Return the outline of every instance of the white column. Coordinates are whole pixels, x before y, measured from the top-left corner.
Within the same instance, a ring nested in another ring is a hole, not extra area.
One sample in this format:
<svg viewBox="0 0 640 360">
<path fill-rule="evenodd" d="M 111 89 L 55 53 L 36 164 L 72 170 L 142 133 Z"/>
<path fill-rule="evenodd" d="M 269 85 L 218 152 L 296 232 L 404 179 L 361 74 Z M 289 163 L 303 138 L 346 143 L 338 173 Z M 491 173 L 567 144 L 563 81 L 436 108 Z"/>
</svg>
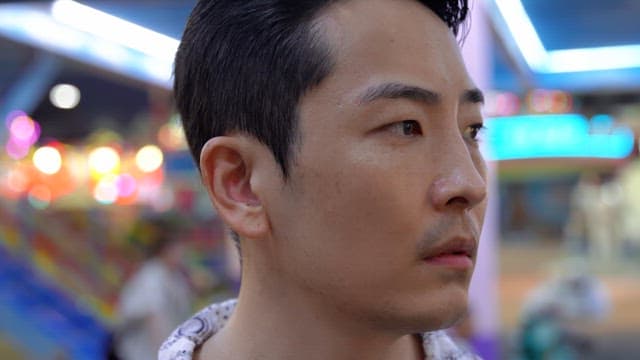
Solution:
<svg viewBox="0 0 640 360">
<path fill-rule="evenodd" d="M 499 222 L 497 168 L 497 163 L 488 163 L 488 183 L 489 197 L 485 219 L 481 237 L 476 266 L 470 289 L 470 309 L 474 335 L 472 341 L 477 352 L 486 360 L 499 359 L 500 345 L 500 321 L 498 295 L 499 265 Z M 491 43 L 491 36 L 486 9 L 486 2 L 482 0 L 471 1 L 470 29 L 464 41 L 462 53 L 468 70 L 476 85 L 485 92 L 491 89 L 492 64 Z"/>
</svg>

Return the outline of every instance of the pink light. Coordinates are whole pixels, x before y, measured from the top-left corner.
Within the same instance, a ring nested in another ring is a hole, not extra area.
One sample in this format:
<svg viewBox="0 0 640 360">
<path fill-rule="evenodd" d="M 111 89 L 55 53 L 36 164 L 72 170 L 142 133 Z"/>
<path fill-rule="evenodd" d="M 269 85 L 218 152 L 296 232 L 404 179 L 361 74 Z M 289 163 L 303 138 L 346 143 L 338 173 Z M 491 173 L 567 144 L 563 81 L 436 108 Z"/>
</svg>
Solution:
<svg viewBox="0 0 640 360">
<path fill-rule="evenodd" d="M 9 125 L 9 129 L 13 137 L 14 137 L 20 140 L 26 140 L 32 138 L 35 132 L 35 125 L 32 119 L 25 115 L 26 116 L 19 116 L 13 119 Z"/>
<path fill-rule="evenodd" d="M 16 142 L 15 138 L 11 137 L 5 146 L 6 153 L 14 160 L 19 160 L 27 156 L 30 150 L 30 145 L 27 145 Z"/>
<path fill-rule="evenodd" d="M 24 111 L 18 110 L 14 110 L 9 113 L 5 119 L 5 126 L 8 128 L 10 128 L 10 126 L 13 120 L 16 118 L 24 116 L 28 116 Z"/>
<path fill-rule="evenodd" d="M 39 139 L 41 132 L 41 128 L 38 123 L 26 115 L 20 115 L 15 117 L 14 117 L 8 125 L 11 140 L 17 145 L 23 148 L 28 148 L 34 144 Z"/>
<path fill-rule="evenodd" d="M 116 181 L 116 185 L 118 192 L 119 197 L 128 197 L 134 194 L 137 189 L 137 182 L 135 178 L 129 174 L 122 174 L 117 177 Z"/>
</svg>

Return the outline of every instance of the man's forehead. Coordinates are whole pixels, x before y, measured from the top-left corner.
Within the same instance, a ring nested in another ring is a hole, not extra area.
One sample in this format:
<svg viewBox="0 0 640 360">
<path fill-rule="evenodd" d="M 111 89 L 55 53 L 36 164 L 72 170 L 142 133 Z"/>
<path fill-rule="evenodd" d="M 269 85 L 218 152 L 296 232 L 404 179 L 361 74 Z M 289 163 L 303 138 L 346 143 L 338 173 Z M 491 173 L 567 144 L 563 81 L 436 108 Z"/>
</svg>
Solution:
<svg viewBox="0 0 640 360">
<path fill-rule="evenodd" d="M 342 98 L 355 100 L 356 96 L 373 82 L 382 83 L 399 83 L 412 84 L 432 90 L 438 93 L 446 92 L 444 88 L 448 85 L 456 84 L 448 89 L 456 92 L 456 96 L 466 90 L 475 88 L 468 76 L 462 62 L 458 45 L 452 32 L 442 20 L 426 6 L 417 1 L 409 0 L 350 0 L 333 3 L 319 15 L 316 29 L 322 32 L 334 62 L 333 70 L 329 77 L 328 82 L 339 81 L 343 87 L 350 81 L 352 89 L 343 89 Z"/>
<path fill-rule="evenodd" d="M 425 33 L 437 32 L 437 36 L 453 37 L 452 33 L 443 20 L 433 13 L 429 7 L 415 0 L 349 0 L 334 2 L 320 13 L 317 18 L 317 23 L 322 27 L 329 40 L 339 40 L 357 39 L 367 35 L 406 36 L 407 32 L 403 25 L 414 25 L 406 22 L 418 23 Z"/>
</svg>

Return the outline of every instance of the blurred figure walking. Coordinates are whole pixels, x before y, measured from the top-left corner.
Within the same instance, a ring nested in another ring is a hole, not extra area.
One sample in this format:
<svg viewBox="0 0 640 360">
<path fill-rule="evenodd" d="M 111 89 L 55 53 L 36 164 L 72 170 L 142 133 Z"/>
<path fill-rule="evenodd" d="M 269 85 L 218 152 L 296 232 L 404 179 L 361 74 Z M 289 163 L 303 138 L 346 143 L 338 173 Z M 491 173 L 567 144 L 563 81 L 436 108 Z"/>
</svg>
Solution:
<svg viewBox="0 0 640 360">
<path fill-rule="evenodd" d="M 149 257 L 126 283 L 120 295 L 118 306 L 118 323 L 114 338 L 117 354 L 123 360 L 137 360 L 156 359 L 158 350 L 163 340 L 169 336 L 172 330 L 186 319 L 191 314 L 193 297 L 186 274 L 183 270 L 184 244 L 180 241 L 175 227 L 165 220 L 144 221 L 141 231 L 150 243 Z"/>
<path fill-rule="evenodd" d="M 574 190 L 571 199 L 571 212 L 569 221 L 565 230 L 565 234 L 569 244 L 570 250 L 580 252 L 586 249 L 593 260 L 605 263 L 609 263 L 617 257 L 622 243 L 622 234 L 620 226 L 620 219 L 623 197 L 621 188 L 613 172 L 585 172 Z"/>
<path fill-rule="evenodd" d="M 600 280 L 590 272 L 585 262 L 578 259 L 570 259 L 561 264 L 558 273 L 554 275 L 541 284 L 529 294 L 522 310 L 520 327 L 517 338 L 517 355 L 514 359 L 523 360 L 533 360 L 554 359 L 563 360 L 582 359 L 597 346 L 596 338 L 590 330 L 594 328 L 611 313 L 611 302 L 609 293 Z"/>
</svg>

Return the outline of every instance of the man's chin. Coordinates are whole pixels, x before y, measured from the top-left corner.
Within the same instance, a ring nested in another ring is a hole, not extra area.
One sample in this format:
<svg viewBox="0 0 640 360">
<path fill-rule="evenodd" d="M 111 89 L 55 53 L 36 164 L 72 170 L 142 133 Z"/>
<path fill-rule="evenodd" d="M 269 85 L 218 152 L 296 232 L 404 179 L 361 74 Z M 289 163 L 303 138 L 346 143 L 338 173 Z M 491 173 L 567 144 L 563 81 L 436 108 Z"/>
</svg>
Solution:
<svg viewBox="0 0 640 360">
<path fill-rule="evenodd" d="M 424 305 L 421 314 L 416 317 L 421 318 L 423 326 L 423 332 L 431 331 L 449 328 L 455 325 L 463 319 L 468 314 L 468 299 L 466 289 L 457 291 L 449 296 L 442 295 L 439 301 L 433 302 L 433 299 Z"/>
</svg>

